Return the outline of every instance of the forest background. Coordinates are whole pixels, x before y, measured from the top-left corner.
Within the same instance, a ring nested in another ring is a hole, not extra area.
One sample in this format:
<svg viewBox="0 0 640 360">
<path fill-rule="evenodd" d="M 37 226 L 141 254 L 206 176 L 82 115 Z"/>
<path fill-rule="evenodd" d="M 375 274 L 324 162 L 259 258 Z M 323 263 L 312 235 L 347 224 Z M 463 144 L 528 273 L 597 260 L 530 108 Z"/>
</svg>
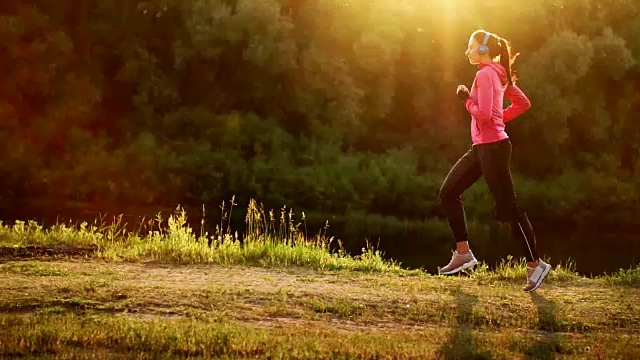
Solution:
<svg viewBox="0 0 640 360">
<path fill-rule="evenodd" d="M 586 226 L 636 230 L 640 224 L 640 63 L 640 3 L 634 0 L 454 1 L 347 0 L 152 0 L 64 0 L 56 1 L 3 1 L 0 5 L 0 166 L 3 209 L 17 209 L 28 215 L 45 205 L 59 211 L 72 202 L 95 208 L 174 207 L 178 205 L 213 208 L 235 196 L 235 203 L 245 206 L 251 198 L 277 209 L 283 206 L 323 222 L 328 218 L 359 218 L 340 233 L 355 235 L 354 248 L 394 224 L 403 229 L 437 219 L 439 225 L 419 232 L 438 241 L 450 237 L 438 205 L 437 191 L 449 168 L 470 146 L 469 115 L 454 95 L 458 84 L 470 85 L 476 70 L 464 56 L 469 36 L 475 29 L 486 29 L 510 40 L 518 56 L 515 66 L 519 85 L 531 100 L 532 109 L 506 126 L 514 145 L 513 170 L 518 195 L 534 224 L 561 224 L 567 228 Z M 492 219 L 493 201 L 484 185 L 477 185 L 464 194 L 469 218 L 481 225 Z"/>
</svg>

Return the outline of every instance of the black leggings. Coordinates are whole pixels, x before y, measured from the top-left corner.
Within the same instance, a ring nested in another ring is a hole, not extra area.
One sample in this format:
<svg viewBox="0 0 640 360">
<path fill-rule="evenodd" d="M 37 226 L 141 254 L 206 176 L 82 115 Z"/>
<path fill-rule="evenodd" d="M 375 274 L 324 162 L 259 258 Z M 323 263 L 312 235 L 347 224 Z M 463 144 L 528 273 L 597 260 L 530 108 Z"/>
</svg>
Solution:
<svg viewBox="0 0 640 360">
<path fill-rule="evenodd" d="M 475 145 L 464 155 L 455 164 L 448 174 L 441 187 L 439 195 L 440 202 L 447 215 L 450 227 L 457 242 L 469 241 L 469 239 L 463 203 L 461 199 L 461 194 L 483 176 L 496 203 L 496 213 L 498 221 L 510 223 L 514 237 L 521 239 L 528 262 L 538 261 L 538 255 L 534 230 L 524 211 L 519 207 L 510 171 L 510 164 L 512 148 L 509 138 L 492 143 Z"/>
</svg>

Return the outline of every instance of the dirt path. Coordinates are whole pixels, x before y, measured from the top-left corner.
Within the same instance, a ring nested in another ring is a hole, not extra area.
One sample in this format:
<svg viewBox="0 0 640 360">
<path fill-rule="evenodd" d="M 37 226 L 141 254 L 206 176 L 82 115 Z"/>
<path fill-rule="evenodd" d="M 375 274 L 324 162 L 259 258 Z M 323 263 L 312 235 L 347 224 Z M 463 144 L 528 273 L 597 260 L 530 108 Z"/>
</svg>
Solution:
<svg viewBox="0 0 640 360">
<path fill-rule="evenodd" d="M 550 330 L 557 332 L 612 331 L 640 330 L 640 290 L 629 288 L 603 288 L 602 284 L 587 280 L 564 283 L 549 281 L 537 294 L 527 295 L 521 292 L 519 283 L 511 281 L 481 282 L 467 278 L 444 278 L 428 276 L 406 276 L 341 272 L 320 272 L 297 268 L 281 269 L 211 266 L 180 266 L 149 263 L 112 263 L 93 261 L 32 262 L 9 262 L 0 268 L 0 312 L 6 313 L 65 310 L 110 312 L 144 319 L 205 317 L 231 319 L 266 327 L 328 327 L 350 331 L 356 329 L 381 331 L 439 326 L 460 317 L 459 307 L 468 307 L 469 318 L 464 320 L 489 331 L 497 327 L 519 328 L 523 331 Z"/>
<path fill-rule="evenodd" d="M 266 328 L 329 328 L 339 331 L 393 331 L 399 328 L 410 329 L 418 325 L 383 318 L 359 321 L 353 317 L 366 304 L 383 304 L 393 297 L 394 302 L 410 302 L 411 296 L 397 294 L 397 289 L 374 287 L 367 275 L 353 276 L 347 273 L 322 273 L 302 268 L 270 269 L 241 267 L 160 265 L 152 263 L 130 264 L 118 264 L 99 262 L 64 261 L 39 263 L 39 267 L 61 269 L 67 276 L 37 276 L 21 274 L 17 271 L 0 274 L 0 291 L 8 301 L 0 302 L 0 312 L 8 313 L 37 311 L 41 309 L 60 307 L 75 311 L 88 309 L 112 312 L 143 320 L 184 318 L 205 313 L 216 316 L 222 316 Z M 384 276 L 369 276 L 380 281 Z M 417 296 L 424 299 L 430 295 L 422 294 Z"/>
<path fill-rule="evenodd" d="M 357 272 L 321 272 L 297 268 L 278 269 L 236 266 L 181 266 L 152 263 L 114 263 L 95 260 L 50 260 L 8 261 L 0 266 L 0 356 L 55 352 L 61 358 L 78 358 L 84 349 L 93 349 L 92 358 L 129 358 L 133 348 L 139 358 L 156 358 L 180 353 L 197 357 L 210 351 L 236 358 L 266 357 L 303 359 L 312 358 L 501 358 L 509 359 L 566 357 L 571 359 L 638 358 L 640 345 L 640 289 L 610 285 L 598 280 L 552 277 L 534 294 L 521 292 L 521 281 L 500 280 L 490 276 L 458 277 L 438 277 L 427 275 L 369 274 Z"/>
</svg>

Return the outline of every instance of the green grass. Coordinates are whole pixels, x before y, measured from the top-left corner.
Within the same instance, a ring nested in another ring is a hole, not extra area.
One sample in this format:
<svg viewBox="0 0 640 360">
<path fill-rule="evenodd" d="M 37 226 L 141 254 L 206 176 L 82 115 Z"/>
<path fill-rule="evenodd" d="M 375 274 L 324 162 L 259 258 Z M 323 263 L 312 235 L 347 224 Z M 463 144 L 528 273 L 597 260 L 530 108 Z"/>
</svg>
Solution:
<svg viewBox="0 0 640 360">
<path fill-rule="evenodd" d="M 0 273 L 0 356 L 35 356 L 39 358 L 177 358 L 192 357 L 305 359 L 309 358 L 380 359 L 416 358 L 473 359 L 556 359 L 637 358 L 640 354 L 640 290 L 577 277 L 547 283 L 534 294 L 524 294 L 517 283 L 505 277 L 445 277 L 417 274 L 366 272 L 343 270 L 312 270 L 298 267 L 288 268 L 205 265 L 173 265 L 158 263 L 92 261 L 59 261 L 54 264 L 69 275 L 61 277 L 28 277 L 18 273 Z"/>
<path fill-rule="evenodd" d="M 415 329 L 411 334 L 403 333 L 342 332 L 338 335 L 329 329 L 282 329 L 268 330 L 226 321 L 198 321 L 193 319 L 171 320 L 142 320 L 123 317 L 109 317 L 98 314 L 90 314 L 85 316 L 63 315 L 27 319 L 5 318 L 0 323 L 6 329 L 29 329 L 19 337 L 19 342 L 12 341 L 2 346 L 12 349 L 12 355 L 33 354 L 45 355 L 51 358 L 81 358 L 91 352 L 95 358 L 126 358 L 149 359 L 173 357 L 233 358 L 356 359 L 425 358 L 477 359 L 514 358 L 515 353 L 539 359 L 553 359 L 560 356 L 567 358 L 599 358 L 589 354 L 591 344 L 605 343 L 611 345 L 599 352 L 606 356 L 637 356 L 637 351 L 627 348 L 623 336 L 618 343 L 613 335 L 585 336 L 577 341 L 568 340 L 562 336 L 547 337 L 539 334 L 514 334 L 506 336 L 500 333 L 452 327 Z M 443 340 L 441 346 L 424 346 L 429 339 Z"/>
<path fill-rule="evenodd" d="M 42 264 L 35 262 L 27 261 L 25 262 L 4 264 L 0 266 L 0 273 L 22 274 L 28 276 L 68 276 L 68 271 L 59 268 L 52 264 Z"/>
<path fill-rule="evenodd" d="M 107 261 L 150 261 L 174 264 L 199 264 L 240 265 L 266 267 L 305 267 L 317 270 L 340 270 L 386 272 L 408 275 L 420 274 L 420 270 L 404 270 L 398 262 L 383 259 L 383 254 L 370 246 L 363 248 L 361 255 L 353 256 L 347 254 L 339 240 L 328 238 L 321 231 L 310 237 L 299 228 L 304 225 L 305 216 L 303 212 L 301 223 L 294 223 L 292 211 L 284 207 L 277 216 L 273 210 L 267 211 L 251 199 L 246 212 L 246 227 L 243 239 L 228 226 L 228 219 L 235 206 L 232 198 L 228 205 L 222 204 L 223 214 L 222 219 L 214 234 L 194 234 L 193 229 L 188 226 L 185 211 L 179 207 L 166 221 L 159 215 L 154 219 L 141 222 L 135 232 L 128 232 L 118 217 L 111 224 L 97 223 L 90 225 L 84 222 L 76 226 L 59 224 L 46 229 L 34 221 L 17 221 L 12 225 L 0 223 L 0 246 L 17 249 L 30 246 L 77 248 L 95 248 L 94 256 Z M 506 280 L 522 280 L 525 276 L 525 260 L 509 257 L 490 272 L 486 264 L 481 264 L 469 274 L 480 281 Z M 616 273 L 603 275 L 593 279 L 617 286 L 640 287 L 640 264 L 636 268 L 621 269 Z M 575 263 L 570 261 L 565 264 L 556 264 L 549 281 L 563 281 L 580 277 L 575 271 Z"/>
<path fill-rule="evenodd" d="M 640 288 L 640 264 L 634 269 L 621 269 L 616 273 L 602 276 L 602 280 L 603 279 L 610 284 L 617 285 L 629 286 L 633 287 Z"/>
<path fill-rule="evenodd" d="M 293 221 L 292 212 L 283 208 L 278 216 L 251 202 L 246 213 L 246 235 L 242 238 L 229 229 L 226 212 L 214 234 L 193 234 L 180 207 L 165 222 L 159 217 L 130 233 L 118 218 L 111 224 L 58 225 L 47 229 L 33 222 L 0 225 L 0 246 L 4 245 L 0 268 L 0 357 L 51 359 L 141 359 L 206 358 L 239 359 L 253 358 L 284 359 L 627 359 L 640 358 L 640 267 L 594 278 L 577 275 L 574 263 L 557 264 L 542 288 L 532 294 L 523 294 L 526 260 L 509 257 L 491 271 L 485 263 L 459 277 L 434 276 L 419 270 L 406 270 L 369 246 L 358 256 L 349 256 L 336 239 L 327 238 L 322 232 L 308 238 Z M 90 249 L 80 253 L 72 251 L 79 248 Z"/>
<path fill-rule="evenodd" d="M 0 323 L 5 328 L 30 329 L 21 338 L 19 343 L 9 343 L 3 346 L 11 348 L 14 354 L 48 354 L 52 357 L 65 358 L 74 354 L 74 349 L 67 344 L 76 345 L 75 352 L 83 353 L 80 348 L 102 351 L 116 349 L 115 354 L 126 355 L 135 358 L 150 359 L 169 356 L 186 356 L 249 358 L 319 358 L 323 359 L 350 358 L 432 357 L 437 354 L 437 349 L 422 347 L 421 343 L 430 332 L 426 331 L 410 335 L 346 333 L 338 337 L 328 329 L 318 331 L 310 329 L 288 329 L 269 331 L 230 322 L 213 322 L 192 320 L 146 321 L 123 318 L 113 318 L 97 315 L 82 318 L 72 315 L 27 320 L 7 319 Z M 450 354 L 453 350 L 446 349 Z"/>
<path fill-rule="evenodd" d="M 142 260 L 182 264 L 207 264 L 265 266 L 301 266 L 316 269 L 346 269 L 358 271 L 401 271 L 399 263 L 383 260 L 382 254 L 371 247 L 364 248 L 361 255 L 353 257 L 346 253 L 339 242 L 320 233 L 308 238 L 292 220 L 292 214 L 283 209 L 279 217 L 275 217 L 273 211 L 267 212 L 251 200 L 246 216 L 247 232 L 242 240 L 237 234 L 230 235 L 229 229 L 222 235 L 223 222 L 214 235 L 204 234 L 196 235 L 188 225 L 185 211 L 178 206 L 175 213 L 168 218 L 164 228 L 157 225 L 164 223 L 161 217 L 140 226 L 148 231 L 127 232 L 124 224 L 118 218 L 111 225 L 81 223 L 78 227 L 62 224 L 46 229 L 35 222 L 16 221 L 14 225 L 0 224 L 0 245 L 15 247 L 34 246 L 97 246 L 96 257 L 113 261 L 138 261 Z"/>
</svg>

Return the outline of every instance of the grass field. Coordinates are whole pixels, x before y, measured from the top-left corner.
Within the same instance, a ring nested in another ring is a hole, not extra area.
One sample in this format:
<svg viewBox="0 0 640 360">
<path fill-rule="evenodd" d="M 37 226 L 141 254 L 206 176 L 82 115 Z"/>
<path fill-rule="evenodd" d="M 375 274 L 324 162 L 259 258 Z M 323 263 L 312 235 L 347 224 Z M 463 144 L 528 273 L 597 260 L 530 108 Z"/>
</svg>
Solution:
<svg viewBox="0 0 640 360">
<path fill-rule="evenodd" d="M 93 359 L 130 358 L 143 359 L 176 358 L 373 359 L 640 359 L 640 267 L 597 278 L 586 278 L 573 273 L 570 265 L 558 266 L 539 291 L 528 295 L 520 289 L 524 282 L 524 262 L 509 260 L 494 270 L 483 266 L 463 276 L 441 277 L 418 271 L 406 271 L 370 250 L 359 257 L 328 251 L 328 241 L 319 236 L 307 240 L 290 228 L 254 218 L 248 221 L 248 238 L 243 244 L 231 237 L 212 238 L 211 244 L 190 232 L 179 215 L 172 218 L 167 229 L 129 235 L 117 227 L 55 227 L 47 230 L 33 223 L 0 226 L 0 358 Z M 254 216 L 266 215 L 258 209 Z"/>
</svg>

